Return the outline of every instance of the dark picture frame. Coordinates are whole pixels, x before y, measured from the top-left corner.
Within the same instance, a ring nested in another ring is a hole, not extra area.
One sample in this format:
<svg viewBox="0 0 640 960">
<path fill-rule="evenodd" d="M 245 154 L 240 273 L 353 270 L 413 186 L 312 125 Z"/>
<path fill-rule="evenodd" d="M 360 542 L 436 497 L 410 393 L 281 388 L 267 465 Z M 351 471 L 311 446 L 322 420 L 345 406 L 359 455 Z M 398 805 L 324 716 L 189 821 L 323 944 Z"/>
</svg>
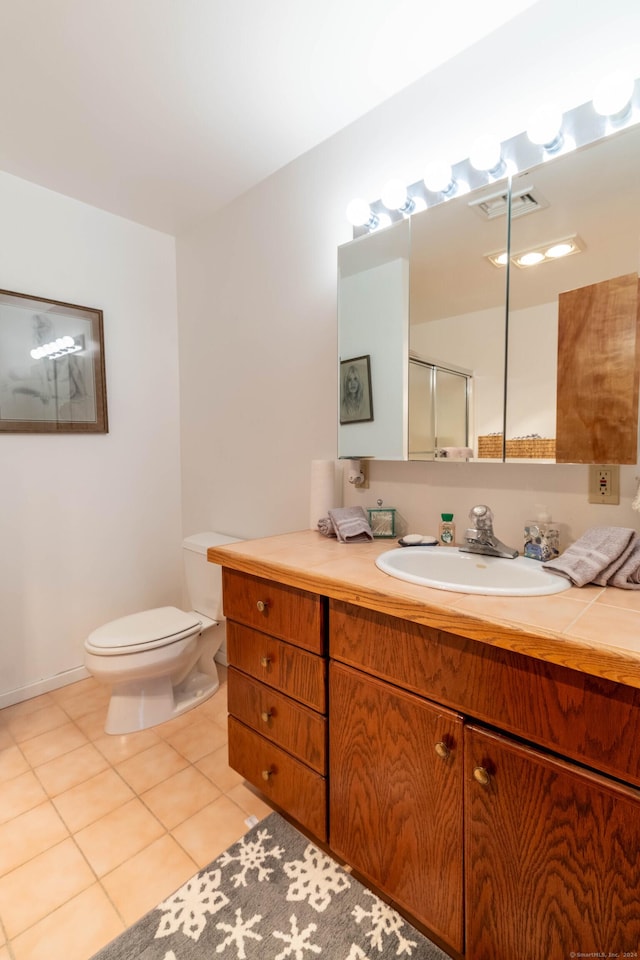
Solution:
<svg viewBox="0 0 640 960">
<path fill-rule="evenodd" d="M 340 424 L 345 424 L 370 421 L 374 420 L 371 378 L 371 370 L 370 355 L 361 356 L 340 361 Z"/>
<path fill-rule="evenodd" d="M 108 433 L 103 321 L 102 310 L 0 289 L 0 432 L 45 433 Z"/>
</svg>

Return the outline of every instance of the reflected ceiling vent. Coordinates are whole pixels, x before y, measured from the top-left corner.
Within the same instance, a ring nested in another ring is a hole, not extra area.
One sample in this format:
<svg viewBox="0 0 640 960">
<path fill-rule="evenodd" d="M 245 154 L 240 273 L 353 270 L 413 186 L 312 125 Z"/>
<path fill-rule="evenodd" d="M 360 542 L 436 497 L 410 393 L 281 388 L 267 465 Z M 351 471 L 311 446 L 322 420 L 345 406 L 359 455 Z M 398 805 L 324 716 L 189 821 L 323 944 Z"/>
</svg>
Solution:
<svg viewBox="0 0 640 960">
<path fill-rule="evenodd" d="M 548 202 L 544 199 L 533 185 L 526 185 L 512 192 L 511 213 L 513 219 L 539 210 L 548 207 Z M 504 190 L 470 201 L 469 206 L 475 210 L 482 218 L 490 220 L 507 215 L 508 209 L 508 192 Z"/>
</svg>

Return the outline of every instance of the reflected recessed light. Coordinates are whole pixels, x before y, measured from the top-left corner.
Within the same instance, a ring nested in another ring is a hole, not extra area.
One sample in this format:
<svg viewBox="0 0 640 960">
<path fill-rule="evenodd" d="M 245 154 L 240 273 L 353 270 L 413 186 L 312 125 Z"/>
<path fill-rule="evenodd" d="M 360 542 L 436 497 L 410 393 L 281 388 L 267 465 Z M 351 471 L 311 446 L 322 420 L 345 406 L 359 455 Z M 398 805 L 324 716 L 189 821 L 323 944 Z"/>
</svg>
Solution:
<svg viewBox="0 0 640 960">
<path fill-rule="evenodd" d="M 561 242 L 553 245 L 546 250 L 545 254 L 547 258 L 555 259 L 566 256 L 576 251 L 572 242 Z"/>
<path fill-rule="evenodd" d="M 525 253 L 514 258 L 515 263 L 520 266 L 532 266 L 544 261 L 544 254 L 538 251 L 530 251 L 532 252 Z"/>
</svg>

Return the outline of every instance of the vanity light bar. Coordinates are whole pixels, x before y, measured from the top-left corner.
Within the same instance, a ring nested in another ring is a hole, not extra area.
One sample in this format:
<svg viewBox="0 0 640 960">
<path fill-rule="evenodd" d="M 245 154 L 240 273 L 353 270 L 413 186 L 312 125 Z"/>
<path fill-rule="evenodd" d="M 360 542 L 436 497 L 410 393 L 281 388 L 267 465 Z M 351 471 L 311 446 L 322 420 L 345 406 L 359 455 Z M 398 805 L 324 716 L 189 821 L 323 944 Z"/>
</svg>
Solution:
<svg viewBox="0 0 640 960">
<path fill-rule="evenodd" d="M 521 250 L 512 254 L 510 259 L 515 266 L 525 269 L 543 263 L 547 263 L 564 257 L 582 252 L 585 248 L 584 242 L 577 235 L 573 235 Z M 485 257 L 496 267 L 501 268 L 505 266 L 508 258 L 505 251 L 500 251 L 490 254 Z"/>
<path fill-rule="evenodd" d="M 354 239 L 403 219 L 418 211 L 438 204 L 537 165 L 549 157 L 561 155 L 640 122 L 640 81 L 616 74 L 600 83 L 593 100 L 562 114 L 550 107 L 540 108 L 532 118 L 531 129 L 501 143 L 496 141 L 484 162 L 493 164 L 488 170 L 478 158 L 475 143 L 471 153 L 472 158 L 450 165 L 441 159 L 427 164 L 424 178 L 404 188 L 393 180 L 393 190 L 384 189 L 380 199 L 371 203 L 359 198 L 347 206 L 347 219 L 352 223 Z"/>
</svg>

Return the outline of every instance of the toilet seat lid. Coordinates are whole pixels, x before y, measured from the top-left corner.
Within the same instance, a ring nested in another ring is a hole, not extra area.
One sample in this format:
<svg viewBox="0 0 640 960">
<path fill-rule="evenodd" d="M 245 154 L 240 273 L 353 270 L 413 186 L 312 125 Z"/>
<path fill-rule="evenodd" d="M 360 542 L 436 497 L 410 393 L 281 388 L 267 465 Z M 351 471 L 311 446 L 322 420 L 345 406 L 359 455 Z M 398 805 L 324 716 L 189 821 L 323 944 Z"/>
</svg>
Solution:
<svg viewBox="0 0 640 960">
<path fill-rule="evenodd" d="M 87 644 L 96 650 L 111 651 L 132 648 L 143 649 L 149 646 L 162 645 L 187 637 L 200 630 L 202 623 L 193 613 L 187 613 L 174 607 L 161 607 L 126 616 L 110 622 L 93 631 L 88 637 Z"/>
</svg>

